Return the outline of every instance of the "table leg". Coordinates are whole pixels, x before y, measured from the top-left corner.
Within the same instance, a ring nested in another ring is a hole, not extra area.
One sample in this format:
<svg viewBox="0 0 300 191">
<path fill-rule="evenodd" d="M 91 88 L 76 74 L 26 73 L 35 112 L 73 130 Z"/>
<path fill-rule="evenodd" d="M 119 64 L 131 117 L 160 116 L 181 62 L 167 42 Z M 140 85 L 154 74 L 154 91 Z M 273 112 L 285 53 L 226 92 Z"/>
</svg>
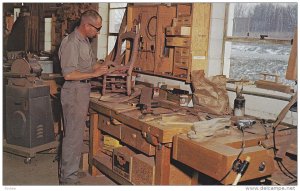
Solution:
<svg viewBox="0 0 300 191">
<path fill-rule="evenodd" d="M 159 147 L 158 145 L 156 148 L 156 157 L 155 164 L 156 168 L 155 179 L 155 184 L 158 185 L 169 185 L 170 169 L 170 159 L 171 149 L 162 145 L 164 146 Z"/>
<path fill-rule="evenodd" d="M 95 154 L 96 156 L 96 152 L 98 152 L 100 148 L 99 144 L 100 138 L 100 132 L 98 128 L 98 124 L 99 116 L 97 113 L 98 112 L 90 111 L 90 138 L 89 142 L 90 140 L 89 146 L 90 144 L 89 153 L 89 173 L 93 176 L 95 176 L 99 174 L 99 172 L 97 168 L 93 165 L 93 160 Z"/>
</svg>

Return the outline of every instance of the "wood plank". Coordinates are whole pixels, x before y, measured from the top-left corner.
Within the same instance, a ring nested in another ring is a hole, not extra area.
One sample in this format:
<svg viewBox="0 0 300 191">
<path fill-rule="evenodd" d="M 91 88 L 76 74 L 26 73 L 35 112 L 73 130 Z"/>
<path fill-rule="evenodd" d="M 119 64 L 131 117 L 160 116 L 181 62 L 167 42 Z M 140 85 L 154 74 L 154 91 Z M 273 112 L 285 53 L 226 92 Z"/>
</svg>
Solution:
<svg viewBox="0 0 300 191">
<path fill-rule="evenodd" d="M 259 88 L 271 90 L 287 93 L 291 93 L 291 87 L 287 85 L 285 85 L 278 83 L 270 81 L 264 80 L 259 80 L 255 82 L 257 88 Z"/>
<path fill-rule="evenodd" d="M 165 27 L 171 26 L 173 17 L 176 17 L 176 7 L 174 6 L 158 6 L 157 18 L 156 32 L 156 38 L 155 42 L 156 46 L 155 63 L 155 65 L 154 72 L 159 74 L 168 73 L 172 73 L 173 63 L 174 48 L 170 48 L 167 50 L 168 48 L 166 44 L 165 36 L 166 37 Z M 167 53 L 168 50 L 168 55 L 163 53 Z"/>
<path fill-rule="evenodd" d="M 210 15 L 211 7 L 210 3 L 193 3 L 192 12 L 192 25 L 191 40 L 192 38 L 191 47 L 191 52 L 192 56 L 191 65 L 191 71 L 204 69 L 205 73 L 207 73 L 208 57 L 209 32 L 210 30 Z"/>
</svg>

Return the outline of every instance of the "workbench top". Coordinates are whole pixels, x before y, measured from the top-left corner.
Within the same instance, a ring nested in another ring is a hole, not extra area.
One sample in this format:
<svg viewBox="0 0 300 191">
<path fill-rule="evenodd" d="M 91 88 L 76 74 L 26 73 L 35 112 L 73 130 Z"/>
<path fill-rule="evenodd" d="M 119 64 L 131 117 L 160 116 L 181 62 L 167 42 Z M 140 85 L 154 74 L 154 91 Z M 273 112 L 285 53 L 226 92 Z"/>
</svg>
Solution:
<svg viewBox="0 0 300 191">
<path fill-rule="evenodd" d="M 97 98 L 90 98 L 90 108 L 100 113 L 110 117 L 136 129 L 138 129 L 144 132 L 148 132 L 152 135 L 156 137 L 160 143 L 171 143 L 174 135 L 185 133 L 191 130 L 193 122 L 199 121 L 197 117 L 188 113 L 172 112 L 174 111 L 162 108 L 153 108 L 153 112 L 157 115 L 148 114 L 142 119 L 138 118 L 143 115 L 140 110 L 134 108 L 131 104 L 126 102 L 120 103 L 113 103 L 101 101 Z M 157 114 L 161 112 L 164 114 Z"/>
</svg>

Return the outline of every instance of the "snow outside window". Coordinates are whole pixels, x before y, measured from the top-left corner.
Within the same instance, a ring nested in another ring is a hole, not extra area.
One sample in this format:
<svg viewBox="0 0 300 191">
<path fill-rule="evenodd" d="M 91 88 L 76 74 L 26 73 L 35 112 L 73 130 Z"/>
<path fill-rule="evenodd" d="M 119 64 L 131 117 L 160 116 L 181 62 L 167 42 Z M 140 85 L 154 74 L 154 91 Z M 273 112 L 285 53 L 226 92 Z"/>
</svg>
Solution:
<svg viewBox="0 0 300 191">
<path fill-rule="evenodd" d="M 230 3 L 228 11 L 227 37 L 230 37 L 236 39 L 256 39 L 265 39 L 260 41 L 245 42 L 236 40 L 234 42 L 230 41 L 225 41 L 224 62 L 224 66 L 223 73 L 232 79 L 247 79 L 253 81 L 262 79 L 261 73 L 278 74 L 282 83 L 291 85 L 295 83 L 285 79 L 286 70 L 291 49 L 291 43 L 289 43 L 293 37 L 295 28 L 297 27 L 297 3 Z M 285 43 L 278 44 L 274 39 L 286 40 Z"/>
</svg>

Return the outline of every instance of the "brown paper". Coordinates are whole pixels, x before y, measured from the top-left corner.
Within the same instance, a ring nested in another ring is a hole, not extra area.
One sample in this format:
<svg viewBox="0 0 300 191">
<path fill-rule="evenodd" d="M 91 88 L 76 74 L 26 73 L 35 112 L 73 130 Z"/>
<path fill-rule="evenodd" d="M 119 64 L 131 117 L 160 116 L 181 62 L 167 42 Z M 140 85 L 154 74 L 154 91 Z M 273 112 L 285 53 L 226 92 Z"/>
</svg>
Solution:
<svg viewBox="0 0 300 191">
<path fill-rule="evenodd" d="M 193 95 L 193 99 L 194 107 L 199 109 L 204 112 L 210 113 L 218 115 L 227 115 L 231 113 L 231 110 L 229 104 L 229 100 L 226 88 L 226 77 L 223 75 L 214 76 L 209 78 L 205 78 L 205 75 L 203 70 L 192 71 L 192 84 L 194 91 Z"/>
</svg>

